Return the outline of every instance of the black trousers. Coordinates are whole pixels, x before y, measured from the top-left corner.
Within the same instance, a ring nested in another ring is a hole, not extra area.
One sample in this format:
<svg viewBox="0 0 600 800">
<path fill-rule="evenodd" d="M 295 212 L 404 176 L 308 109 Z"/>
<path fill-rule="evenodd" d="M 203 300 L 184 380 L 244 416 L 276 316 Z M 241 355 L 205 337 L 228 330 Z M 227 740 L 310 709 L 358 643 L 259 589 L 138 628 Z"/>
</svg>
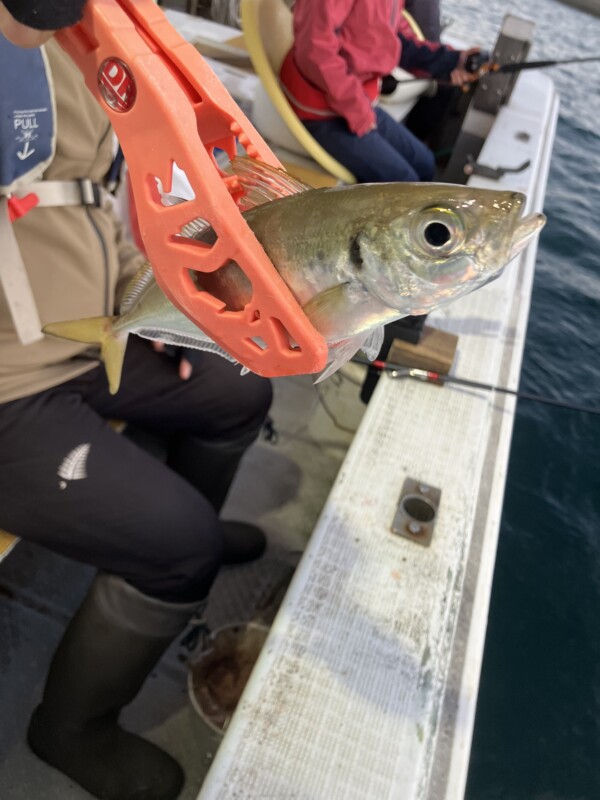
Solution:
<svg viewBox="0 0 600 800">
<path fill-rule="evenodd" d="M 240 368 L 213 354 L 195 353 L 192 377 L 185 382 L 178 377 L 178 360 L 154 351 L 149 343 L 133 336 L 129 340 L 121 387 L 115 397 L 109 394 L 103 367 L 98 367 L 65 384 L 28 397 L 0 405 L 0 528 L 124 579 L 144 593 L 171 602 L 189 602 L 205 598 L 220 566 L 222 554 L 217 515 L 240 459 L 260 431 L 272 399 L 270 382 L 252 374 L 240 376 Z M 117 418 L 161 437 L 166 458 L 155 458 L 125 436 L 116 433 L 106 420 Z"/>
</svg>

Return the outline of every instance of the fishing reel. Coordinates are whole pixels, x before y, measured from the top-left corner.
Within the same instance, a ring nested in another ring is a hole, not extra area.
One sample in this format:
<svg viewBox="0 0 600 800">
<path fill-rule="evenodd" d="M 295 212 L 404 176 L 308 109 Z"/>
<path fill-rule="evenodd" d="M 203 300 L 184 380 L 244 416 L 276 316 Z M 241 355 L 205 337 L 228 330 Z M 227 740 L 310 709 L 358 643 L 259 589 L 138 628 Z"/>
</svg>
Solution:
<svg viewBox="0 0 600 800">
<path fill-rule="evenodd" d="M 466 71 L 472 74 L 478 73 L 483 70 L 488 71 L 489 66 L 491 63 L 491 55 L 488 51 L 480 50 L 479 52 L 473 53 L 468 56 L 465 63 L 465 67 Z"/>
<path fill-rule="evenodd" d="M 491 61 L 491 55 L 488 51 L 480 50 L 479 52 L 471 53 L 467 58 L 465 64 L 465 70 L 471 74 L 478 74 L 481 76 L 486 73 L 493 70 L 494 66 Z M 399 83 L 409 82 L 426 79 L 413 78 L 407 80 L 398 80 L 392 73 L 382 77 L 381 83 L 380 94 L 384 97 L 390 97 L 395 91 Z M 469 91 L 470 87 L 467 83 L 463 88 L 463 91 Z"/>
</svg>

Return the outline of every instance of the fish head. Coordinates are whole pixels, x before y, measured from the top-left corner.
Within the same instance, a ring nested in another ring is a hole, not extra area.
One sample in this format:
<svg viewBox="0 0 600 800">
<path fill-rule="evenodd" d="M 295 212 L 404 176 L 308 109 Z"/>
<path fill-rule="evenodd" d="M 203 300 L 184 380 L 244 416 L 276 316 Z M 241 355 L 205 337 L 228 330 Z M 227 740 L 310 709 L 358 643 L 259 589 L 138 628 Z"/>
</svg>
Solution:
<svg viewBox="0 0 600 800">
<path fill-rule="evenodd" d="M 482 189 L 442 184 L 388 184 L 395 189 L 382 194 L 383 207 L 354 233 L 350 246 L 350 257 L 357 269 L 358 281 L 386 305 L 404 310 L 409 306 L 409 313 L 423 313 L 471 291 L 499 276 L 510 261 L 523 250 L 545 223 L 545 215 L 538 213 L 523 216 L 526 196 L 519 192 Z"/>
</svg>

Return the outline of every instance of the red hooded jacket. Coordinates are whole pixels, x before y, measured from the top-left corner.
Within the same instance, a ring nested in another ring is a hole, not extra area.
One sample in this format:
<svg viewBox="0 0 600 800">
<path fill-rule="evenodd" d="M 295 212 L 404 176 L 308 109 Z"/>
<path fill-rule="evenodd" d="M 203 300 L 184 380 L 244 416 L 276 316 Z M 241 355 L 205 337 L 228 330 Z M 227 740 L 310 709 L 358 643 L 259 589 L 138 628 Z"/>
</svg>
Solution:
<svg viewBox="0 0 600 800">
<path fill-rule="evenodd" d="M 459 53 L 446 46 L 418 40 L 403 15 L 403 0 L 295 0 L 293 11 L 294 45 L 284 61 L 280 76 L 282 88 L 297 115 L 303 120 L 341 117 L 345 119 L 351 131 L 360 136 L 371 130 L 375 120 L 373 105 L 379 93 L 380 79 L 398 65 L 419 76 L 449 75 L 458 62 Z"/>
</svg>

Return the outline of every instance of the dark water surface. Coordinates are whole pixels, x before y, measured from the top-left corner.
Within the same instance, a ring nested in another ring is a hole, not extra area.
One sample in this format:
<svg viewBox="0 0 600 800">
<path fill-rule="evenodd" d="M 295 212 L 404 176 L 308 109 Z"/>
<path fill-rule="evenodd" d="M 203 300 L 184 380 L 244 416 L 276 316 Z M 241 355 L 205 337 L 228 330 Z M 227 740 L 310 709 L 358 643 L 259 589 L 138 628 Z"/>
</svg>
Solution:
<svg viewBox="0 0 600 800">
<path fill-rule="evenodd" d="M 466 800 L 600 800 L 600 417 L 520 401 L 515 423 Z M 520 388 L 598 407 L 600 398 L 600 63 L 549 69 L 562 99 L 545 209 L 549 221 L 541 236 Z M 451 31 L 490 49 L 504 14 L 509 11 L 536 20 L 536 41 L 530 59 L 557 59 L 600 54 L 600 20 L 551 0 L 520 2 L 442 0 L 443 15 L 455 19 Z"/>
</svg>

